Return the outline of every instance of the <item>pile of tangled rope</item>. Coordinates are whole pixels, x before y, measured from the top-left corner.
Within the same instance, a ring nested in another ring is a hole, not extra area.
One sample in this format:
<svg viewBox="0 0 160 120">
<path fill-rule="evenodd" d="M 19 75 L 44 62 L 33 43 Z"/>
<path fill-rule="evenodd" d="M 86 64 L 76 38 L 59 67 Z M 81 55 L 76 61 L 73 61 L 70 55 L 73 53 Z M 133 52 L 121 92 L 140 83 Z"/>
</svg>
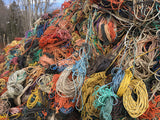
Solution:
<svg viewBox="0 0 160 120">
<path fill-rule="evenodd" d="M 33 25 L 35 27 L 26 32 L 24 38 L 16 38 L 1 51 L 0 56 L 0 120 L 88 120 L 160 120 L 160 0 L 70 0 L 64 2 L 60 9 L 55 10 L 51 13 L 42 15 Z"/>
</svg>

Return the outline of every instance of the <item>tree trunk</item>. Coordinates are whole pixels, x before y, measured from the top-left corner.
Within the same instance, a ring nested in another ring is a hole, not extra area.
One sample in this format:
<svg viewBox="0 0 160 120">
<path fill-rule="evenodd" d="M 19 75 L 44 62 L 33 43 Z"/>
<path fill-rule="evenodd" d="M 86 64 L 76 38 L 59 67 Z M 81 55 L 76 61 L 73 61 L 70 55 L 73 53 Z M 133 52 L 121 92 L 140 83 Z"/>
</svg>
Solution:
<svg viewBox="0 0 160 120">
<path fill-rule="evenodd" d="M 7 44 L 11 43 L 9 41 L 9 37 L 7 37 Z"/>
<path fill-rule="evenodd" d="M 5 34 L 3 34 L 3 45 L 6 46 L 5 38 Z"/>
<path fill-rule="evenodd" d="M 44 13 L 48 12 L 47 11 L 47 9 L 49 2 L 49 0 L 45 0 L 45 4 Z"/>
<path fill-rule="evenodd" d="M 35 17 L 35 20 L 37 20 L 38 16 L 38 7 L 37 0 L 34 0 L 35 4 L 34 2 L 35 6 L 34 4 Z"/>
<path fill-rule="evenodd" d="M 28 16 L 29 20 L 28 18 L 29 22 L 29 29 L 33 28 L 32 27 L 32 24 L 31 13 L 32 15 L 31 10 L 31 1 L 29 0 L 27 0 L 28 9 L 29 13 L 28 11 Z"/>
</svg>

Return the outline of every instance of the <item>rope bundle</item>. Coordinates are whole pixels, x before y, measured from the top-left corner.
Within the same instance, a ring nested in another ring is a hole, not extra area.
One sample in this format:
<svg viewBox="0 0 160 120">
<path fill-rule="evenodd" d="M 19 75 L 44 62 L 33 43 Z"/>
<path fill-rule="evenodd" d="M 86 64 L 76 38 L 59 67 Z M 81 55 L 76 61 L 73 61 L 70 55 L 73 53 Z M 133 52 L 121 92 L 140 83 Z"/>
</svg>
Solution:
<svg viewBox="0 0 160 120">
<path fill-rule="evenodd" d="M 105 43 L 103 44 L 109 45 L 107 44 L 112 43 L 115 41 L 117 34 L 116 36 L 117 26 L 115 20 L 110 16 L 103 15 L 100 13 L 98 14 L 93 17 L 94 21 L 93 24 L 94 22 L 93 27 L 94 25 L 93 29 L 94 27 L 94 32 L 97 33 L 99 39 L 103 41 Z"/>
<path fill-rule="evenodd" d="M 57 111 L 61 109 L 62 112 L 63 110 L 65 114 L 65 111 L 67 115 L 67 112 L 70 110 L 68 109 L 73 109 L 75 105 L 74 101 L 73 103 L 72 100 L 74 98 L 62 97 L 64 96 L 59 96 L 59 94 L 57 94 L 56 89 L 56 84 L 60 76 L 59 74 L 56 74 L 54 75 L 53 76 L 52 82 L 53 84 L 51 88 L 49 93 L 49 97 L 50 99 L 54 99 L 54 103 L 50 105 L 52 106 L 50 107 L 55 107 Z M 51 94 L 54 93 L 54 95 Z M 52 96 L 54 97 L 51 97 Z"/>
<path fill-rule="evenodd" d="M 17 71 L 8 78 L 7 87 L 7 92 L 10 97 L 13 98 L 16 96 L 20 95 L 23 89 L 22 83 L 23 84 L 24 83 L 26 76 L 26 71 L 22 69 L 23 70 L 19 70 Z"/>
<path fill-rule="evenodd" d="M 118 97 L 112 90 L 112 88 L 109 88 L 105 85 L 101 86 L 100 88 L 100 86 L 96 86 L 95 89 L 99 88 L 97 89 L 99 90 L 96 90 L 94 94 L 95 96 L 95 100 L 93 106 L 94 104 L 95 108 L 99 108 L 100 110 L 100 118 L 103 119 L 108 120 L 112 120 L 111 114 L 114 103 L 114 99 L 116 101 L 115 103 L 116 105 L 118 101 L 117 97 Z"/>
<path fill-rule="evenodd" d="M 45 75 L 40 76 L 36 82 L 39 86 L 40 89 L 44 92 L 49 93 L 49 92 L 51 88 L 52 84 L 48 84 L 52 81 L 52 76 L 48 74 L 43 74 Z"/>
<path fill-rule="evenodd" d="M 124 78 L 125 72 L 120 68 L 113 68 L 111 72 L 111 73 L 113 77 L 112 82 L 112 87 L 114 92 L 117 93 L 119 87 L 121 82 Z"/>
<path fill-rule="evenodd" d="M 55 46 L 59 45 L 65 42 L 69 39 L 71 38 L 71 36 L 67 30 L 62 30 L 57 27 L 52 26 L 48 27 L 48 28 L 44 33 L 44 34 L 43 38 L 42 36 L 39 42 L 39 46 L 42 48 L 48 44 L 55 44 Z"/>
<path fill-rule="evenodd" d="M 146 87 L 143 81 L 142 80 L 134 79 L 130 82 L 129 86 L 126 91 L 123 95 L 123 104 L 125 108 L 128 112 L 131 117 L 136 118 L 140 116 L 147 110 L 148 106 L 148 95 Z M 132 93 L 136 95 L 135 98 L 133 96 L 132 98 Z"/>
<path fill-rule="evenodd" d="M 106 119 L 104 120 L 119 119 L 159 119 L 159 115 L 160 61 L 159 48 L 160 44 L 159 40 L 160 36 L 160 10 L 160 2 L 157 0 L 96 0 L 74 0 L 70 1 L 65 1 L 61 8 L 53 11 L 53 14 L 43 14 L 34 24 L 34 28 L 26 32 L 25 37 L 14 41 L 5 47 L 0 54 L 0 96 L 5 104 L 0 105 L 0 110 L 1 114 L 0 119 L 8 119 L 27 120 L 32 119 L 45 120 L 52 116 L 53 119 L 71 120 Z"/>
<path fill-rule="evenodd" d="M 128 68 L 125 72 L 124 78 L 123 78 L 122 82 L 121 82 L 117 92 L 117 94 L 119 97 L 123 96 L 123 95 L 126 91 L 130 83 L 132 76 L 132 74 L 130 70 Z"/>
<path fill-rule="evenodd" d="M 32 91 L 32 93 L 29 97 L 27 101 L 27 108 L 31 109 L 37 105 L 37 104 L 41 104 L 42 100 L 42 97 L 41 99 L 42 96 L 41 97 L 38 89 L 34 89 L 36 90 Z"/>
<path fill-rule="evenodd" d="M 159 112 L 160 114 L 160 106 L 158 105 L 160 101 L 160 96 L 158 95 L 159 96 L 154 96 L 154 97 L 153 101 L 150 101 L 149 103 L 149 107 L 146 112 L 142 115 L 139 117 L 142 119 L 149 119 L 150 120 L 155 118 L 159 118 L 160 117 Z"/>
<path fill-rule="evenodd" d="M 90 76 L 91 77 L 87 79 L 87 81 L 86 79 L 82 88 L 82 92 L 83 102 L 81 106 L 83 106 L 82 113 L 81 112 L 82 119 L 86 120 L 89 119 L 94 119 L 91 117 L 95 116 L 93 117 L 99 118 L 99 115 L 100 111 L 93 106 L 94 100 L 95 100 L 95 96 L 93 96 L 94 91 L 94 87 L 98 85 L 100 86 L 104 85 L 105 81 L 105 79 L 106 77 L 104 72 L 99 72 L 101 73 L 96 73 Z"/>
<path fill-rule="evenodd" d="M 57 92 L 59 96 L 66 97 L 74 97 L 75 95 L 75 85 L 76 87 L 78 83 L 75 82 L 77 81 L 74 81 L 70 80 L 71 76 L 71 73 L 73 65 L 69 66 L 66 68 L 65 69 L 61 74 L 56 84 L 56 92 Z M 70 79 L 69 77 L 70 75 Z M 64 95 L 66 96 L 63 96 Z"/>
<path fill-rule="evenodd" d="M 9 112 L 10 107 L 11 107 L 9 102 L 7 101 L 9 100 L 1 99 L 0 100 L 0 113 L 1 115 L 7 113 L 5 112 Z"/>
<path fill-rule="evenodd" d="M 145 80 L 149 79 L 149 78 L 151 75 L 151 73 L 148 69 L 149 64 L 147 63 L 150 63 L 150 59 L 146 56 L 148 55 L 144 55 L 138 58 L 134 61 L 132 59 L 131 64 L 133 65 L 135 61 L 134 74 L 134 75 L 140 79 Z M 152 67 L 155 63 L 156 62 L 152 62 L 150 67 Z"/>
</svg>

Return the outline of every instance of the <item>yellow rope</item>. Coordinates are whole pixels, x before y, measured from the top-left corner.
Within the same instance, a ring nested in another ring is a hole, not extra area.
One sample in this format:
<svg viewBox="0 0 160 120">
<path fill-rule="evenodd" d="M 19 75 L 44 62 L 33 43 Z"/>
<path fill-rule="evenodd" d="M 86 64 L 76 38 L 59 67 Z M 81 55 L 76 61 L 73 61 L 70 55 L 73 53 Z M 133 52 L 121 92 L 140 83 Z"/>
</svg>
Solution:
<svg viewBox="0 0 160 120">
<path fill-rule="evenodd" d="M 117 94 L 119 97 L 123 96 L 123 95 L 127 89 L 130 83 L 132 76 L 132 72 L 131 72 L 129 67 L 126 71 L 125 69 L 125 75 L 121 83 L 120 84 L 119 88 L 117 92 Z"/>
<path fill-rule="evenodd" d="M 38 65 L 38 62 L 34 62 L 36 63 L 29 64 L 29 66 L 34 66 Z"/>
<path fill-rule="evenodd" d="M 15 114 L 11 114 L 13 115 L 9 116 L 10 118 L 14 117 L 14 119 L 18 119 L 21 115 L 21 113 L 17 113 Z"/>
<path fill-rule="evenodd" d="M 128 112 L 129 114 L 132 118 L 136 118 L 142 115 L 147 109 L 149 105 L 148 104 L 148 95 L 146 87 L 143 81 L 138 79 L 134 79 L 130 82 L 129 86 L 126 91 L 123 95 L 123 104 L 125 108 Z M 134 100 L 132 96 L 132 92 L 137 95 L 137 100 Z"/>
<path fill-rule="evenodd" d="M 8 115 L 6 114 L 2 114 L 4 115 L 0 115 L 0 120 L 9 120 L 8 117 Z"/>
<path fill-rule="evenodd" d="M 37 102 L 41 102 L 41 99 L 39 95 L 39 90 L 37 89 L 35 89 L 29 97 L 27 101 L 27 108 L 32 109 L 35 105 L 36 107 Z M 33 99 L 33 100 L 32 101 L 32 99 Z"/>
<path fill-rule="evenodd" d="M 104 85 L 105 83 L 106 75 L 105 77 L 105 72 L 98 72 L 100 73 L 95 73 L 88 78 L 85 82 L 82 88 L 83 105 L 83 109 L 81 113 L 81 116 L 83 120 L 92 120 L 91 116 L 93 116 L 99 118 L 99 113 L 100 111 L 93 106 L 93 103 L 95 99 L 95 96 L 93 96 L 95 86 L 99 85 L 100 86 Z"/>
<path fill-rule="evenodd" d="M 6 80 L 4 78 L 0 78 L 0 93 L 3 92 L 3 91 L 6 87 Z"/>
</svg>

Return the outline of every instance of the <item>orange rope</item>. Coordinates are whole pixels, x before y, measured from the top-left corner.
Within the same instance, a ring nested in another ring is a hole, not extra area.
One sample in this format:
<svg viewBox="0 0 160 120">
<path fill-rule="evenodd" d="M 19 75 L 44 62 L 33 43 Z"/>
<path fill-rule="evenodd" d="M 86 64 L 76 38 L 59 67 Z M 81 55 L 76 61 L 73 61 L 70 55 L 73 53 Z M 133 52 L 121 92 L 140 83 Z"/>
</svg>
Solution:
<svg viewBox="0 0 160 120">
<path fill-rule="evenodd" d="M 50 67 L 48 65 L 56 64 L 55 63 L 53 59 L 48 57 L 44 54 L 44 55 L 40 57 L 39 62 L 41 65 L 47 68 Z"/>
<path fill-rule="evenodd" d="M 158 118 L 160 119 L 160 106 L 156 106 L 158 105 L 159 102 L 160 104 L 160 95 L 156 96 L 154 96 L 154 100 L 149 102 L 149 107 L 146 112 L 142 115 L 141 114 L 140 119 L 145 119 L 152 120 L 152 119 L 157 117 Z"/>
<path fill-rule="evenodd" d="M 75 103 L 72 102 L 72 99 L 74 98 L 68 98 L 59 96 L 56 92 L 56 82 L 58 81 L 60 74 L 55 74 L 54 73 L 53 78 L 51 82 L 53 83 L 50 91 L 48 96 L 50 100 L 51 99 L 52 99 L 56 100 L 51 104 L 51 108 L 54 108 L 56 105 L 56 108 L 57 112 L 60 108 L 65 107 L 63 108 L 67 109 L 71 107 L 73 107 L 74 109 Z M 51 93 L 54 93 L 54 97 L 52 98 L 50 97 Z"/>
<path fill-rule="evenodd" d="M 66 1 L 62 4 L 61 9 L 63 10 L 70 7 L 71 3 L 70 1 L 66 2 Z"/>
<path fill-rule="evenodd" d="M 112 3 L 111 4 L 112 10 L 118 10 L 121 6 L 123 4 L 124 0 L 107 0 Z M 113 6 L 115 5 L 119 6 L 116 8 Z"/>
</svg>

